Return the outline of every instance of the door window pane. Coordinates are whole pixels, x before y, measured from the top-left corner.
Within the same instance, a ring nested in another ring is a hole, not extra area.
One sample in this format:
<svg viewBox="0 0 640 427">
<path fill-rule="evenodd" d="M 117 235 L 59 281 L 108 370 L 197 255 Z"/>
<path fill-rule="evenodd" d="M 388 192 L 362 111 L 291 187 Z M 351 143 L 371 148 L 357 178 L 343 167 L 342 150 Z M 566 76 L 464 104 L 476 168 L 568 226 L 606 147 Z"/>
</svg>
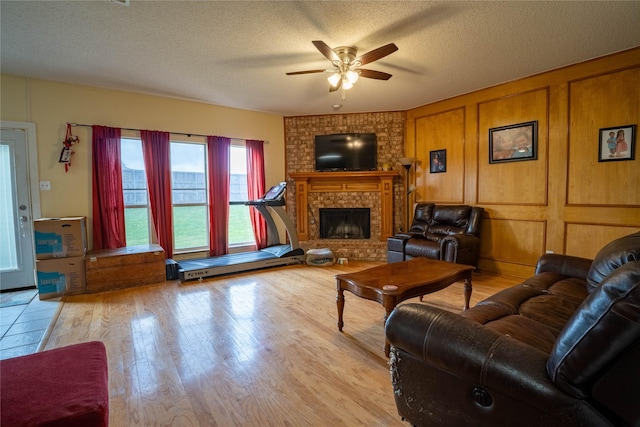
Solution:
<svg viewBox="0 0 640 427">
<path fill-rule="evenodd" d="M 18 254 L 16 237 L 15 235 L 17 227 L 14 214 L 18 211 L 15 207 L 15 195 L 14 190 L 15 180 L 12 172 L 14 168 L 12 164 L 12 153 L 9 145 L 0 144 L 0 235 L 4 236 L 0 241 L 0 271 L 5 271 L 16 270 L 18 267 Z"/>
</svg>

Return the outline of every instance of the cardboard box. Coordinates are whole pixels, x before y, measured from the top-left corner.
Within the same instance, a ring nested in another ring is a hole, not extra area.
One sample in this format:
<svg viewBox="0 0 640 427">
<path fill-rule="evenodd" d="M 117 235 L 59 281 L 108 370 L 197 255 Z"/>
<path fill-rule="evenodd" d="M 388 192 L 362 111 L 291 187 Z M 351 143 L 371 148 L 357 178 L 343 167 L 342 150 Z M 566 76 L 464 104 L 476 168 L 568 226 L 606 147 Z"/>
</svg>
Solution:
<svg viewBox="0 0 640 427">
<path fill-rule="evenodd" d="M 70 257 L 36 261 L 37 279 L 37 283 L 39 294 L 39 299 L 41 300 L 59 297 L 65 295 L 69 295 L 82 294 L 86 292 L 84 257 Z"/>
<path fill-rule="evenodd" d="M 67 217 L 63 218 L 45 218 L 34 220 L 35 250 L 37 260 L 57 258 L 85 256 L 87 248 L 86 217 Z"/>
<path fill-rule="evenodd" d="M 85 268 L 87 288 L 87 293 L 101 292 L 110 290 L 165 282 L 166 276 L 165 253 L 160 245 L 145 245 L 131 246 L 113 249 L 90 250 L 85 258 Z"/>
</svg>

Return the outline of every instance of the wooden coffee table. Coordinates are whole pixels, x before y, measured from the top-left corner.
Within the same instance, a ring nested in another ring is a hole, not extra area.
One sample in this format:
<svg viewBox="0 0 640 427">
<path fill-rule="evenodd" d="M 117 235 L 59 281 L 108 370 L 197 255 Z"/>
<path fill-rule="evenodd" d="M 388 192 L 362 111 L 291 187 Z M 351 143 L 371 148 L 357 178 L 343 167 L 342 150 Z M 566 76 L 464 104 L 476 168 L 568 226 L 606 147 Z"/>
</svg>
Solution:
<svg viewBox="0 0 640 427">
<path fill-rule="evenodd" d="M 455 282 L 464 280 L 464 296 L 465 300 L 464 309 L 468 309 L 472 290 L 472 272 L 475 268 L 471 266 L 419 257 L 408 261 L 387 264 L 354 273 L 336 275 L 337 285 L 338 330 L 343 331 L 343 314 L 345 302 L 344 295 L 344 290 L 348 290 L 356 296 L 380 303 L 386 310 L 384 319 L 385 321 L 399 302 L 415 297 L 419 297 L 445 288 Z M 389 356 L 389 344 L 385 343 L 385 356 Z"/>
</svg>

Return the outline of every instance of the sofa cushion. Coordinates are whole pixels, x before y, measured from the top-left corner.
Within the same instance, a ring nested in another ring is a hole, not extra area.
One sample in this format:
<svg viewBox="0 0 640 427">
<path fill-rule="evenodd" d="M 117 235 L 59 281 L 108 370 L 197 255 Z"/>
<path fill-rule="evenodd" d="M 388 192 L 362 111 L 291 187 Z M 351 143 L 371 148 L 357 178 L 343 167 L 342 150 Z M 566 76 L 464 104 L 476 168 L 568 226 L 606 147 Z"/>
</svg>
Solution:
<svg viewBox="0 0 640 427">
<path fill-rule="evenodd" d="M 545 272 L 528 279 L 519 285 L 506 289 L 480 302 L 472 309 L 464 311 L 461 315 L 474 320 L 499 334 L 507 334 L 512 338 L 536 348 L 546 353 L 550 353 L 563 327 L 584 299 L 588 295 L 583 281 L 567 277 L 557 273 Z"/>
<path fill-rule="evenodd" d="M 587 276 L 587 286 L 590 293 L 601 284 L 601 282 L 614 270 L 630 261 L 636 261 L 640 260 L 640 231 L 615 240 L 609 243 L 602 248 L 595 257 Z"/>
<path fill-rule="evenodd" d="M 463 205 L 454 205 L 450 206 L 444 205 L 438 205 L 433 210 L 433 220 L 428 232 L 440 234 L 459 234 L 464 233 L 469 223 L 469 218 L 471 211 L 471 206 Z"/>
<path fill-rule="evenodd" d="M 547 372 L 558 387 L 567 393 L 580 398 L 588 397 L 592 386 L 602 375 L 604 371 L 615 365 L 618 359 L 631 347 L 640 345 L 640 261 L 633 261 L 619 267 L 603 280 L 600 286 L 593 291 L 569 320 L 558 338 L 547 363 Z M 635 360 L 628 374 L 640 377 Z"/>
</svg>

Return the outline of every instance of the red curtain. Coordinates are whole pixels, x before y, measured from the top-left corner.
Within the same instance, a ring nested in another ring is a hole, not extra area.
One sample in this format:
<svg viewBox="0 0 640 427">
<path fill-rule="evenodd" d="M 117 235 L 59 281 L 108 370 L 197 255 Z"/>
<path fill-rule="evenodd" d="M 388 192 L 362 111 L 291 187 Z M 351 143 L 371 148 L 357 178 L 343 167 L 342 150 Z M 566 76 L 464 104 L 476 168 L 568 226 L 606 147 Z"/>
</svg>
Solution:
<svg viewBox="0 0 640 427">
<path fill-rule="evenodd" d="M 225 255 L 228 251 L 228 228 L 230 189 L 230 180 L 229 176 L 230 168 L 230 147 L 231 139 L 223 137 L 207 136 L 209 183 L 209 206 L 210 228 L 209 234 L 210 256 Z"/>
<path fill-rule="evenodd" d="M 92 164 L 93 222 L 93 249 L 105 249 L 126 247 L 123 188 L 122 182 L 120 129 L 94 125 L 92 125 L 92 149 L 93 155 Z"/>
<path fill-rule="evenodd" d="M 154 228 L 158 243 L 163 249 L 167 258 L 172 258 L 173 238 L 171 177 L 170 152 L 170 136 L 169 132 L 142 130 L 140 131 L 150 204 Z"/>
<path fill-rule="evenodd" d="M 258 199 L 264 196 L 265 190 L 264 157 L 264 142 L 257 140 L 246 140 L 246 147 L 247 169 L 247 180 L 248 196 L 249 200 L 253 200 Z M 257 247 L 259 249 L 266 248 L 268 240 L 266 222 L 260 213 L 254 207 L 250 207 L 250 218 Z"/>
</svg>

